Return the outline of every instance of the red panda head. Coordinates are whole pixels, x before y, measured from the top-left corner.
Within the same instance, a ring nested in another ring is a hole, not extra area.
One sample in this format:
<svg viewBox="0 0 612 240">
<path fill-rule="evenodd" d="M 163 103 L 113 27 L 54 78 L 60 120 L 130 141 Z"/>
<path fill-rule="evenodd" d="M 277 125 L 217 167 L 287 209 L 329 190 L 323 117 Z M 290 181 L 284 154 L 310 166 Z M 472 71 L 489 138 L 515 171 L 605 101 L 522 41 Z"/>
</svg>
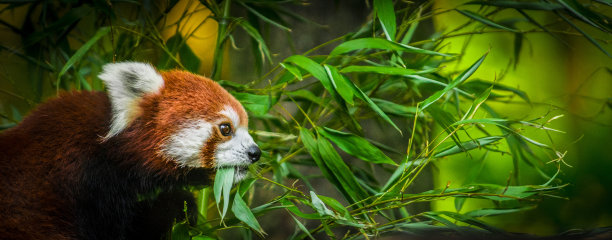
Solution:
<svg viewBox="0 0 612 240">
<path fill-rule="evenodd" d="M 112 110 L 112 119 L 110 129 L 104 140 L 123 134 L 135 122 L 139 122 L 145 130 L 138 133 L 152 135 L 151 146 L 146 146 L 155 152 L 156 161 L 167 161 L 175 163 L 177 167 L 212 169 L 230 167 L 236 168 L 235 181 L 245 178 L 247 166 L 259 159 L 261 152 L 248 132 L 248 116 L 241 104 L 218 84 L 209 79 L 183 71 L 173 71 L 158 73 L 150 64 L 131 62 L 124 62 L 104 65 L 102 73 L 98 76 L 106 83 Z"/>
</svg>

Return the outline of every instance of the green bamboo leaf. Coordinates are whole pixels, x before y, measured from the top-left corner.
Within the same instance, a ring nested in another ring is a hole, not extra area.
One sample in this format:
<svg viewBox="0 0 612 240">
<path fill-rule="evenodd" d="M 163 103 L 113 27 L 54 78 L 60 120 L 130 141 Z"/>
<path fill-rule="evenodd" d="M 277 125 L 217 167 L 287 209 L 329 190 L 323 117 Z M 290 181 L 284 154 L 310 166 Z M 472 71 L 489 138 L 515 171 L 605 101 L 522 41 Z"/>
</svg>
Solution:
<svg viewBox="0 0 612 240">
<path fill-rule="evenodd" d="M 271 201 L 256 207 L 251 208 L 251 212 L 255 215 L 259 216 L 264 214 L 267 212 L 278 209 L 286 209 L 285 205 L 283 205 L 283 201 L 287 199 L 287 197 L 290 197 L 290 191 L 287 191 L 281 195 L 276 197 Z M 276 204 L 279 203 L 281 204 Z"/>
<path fill-rule="evenodd" d="M 374 0 L 374 7 L 377 16 L 380 22 L 386 37 L 390 41 L 395 41 L 396 29 L 396 18 L 393 4 L 393 0 Z"/>
<path fill-rule="evenodd" d="M 311 59 L 302 55 L 294 55 L 285 59 L 285 62 L 289 62 L 294 64 L 305 70 L 310 73 L 316 78 L 322 81 L 326 79 L 328 83 L 329 81 L 329 87 L 331 87 L 332 86 L 323 67 L 318 63 Z"/>
<path fill-rule="evenodd" d="M 549 187 L 533 185 L 513 186 L 509 186 L 492 184 L 472 184 L 467 187 L 472 189 L 472 192 L 483 193 L 488 193 L 500 195 L 501 196 L 481 196 L 484 198 L 497 201 L 501 201 L 510 200 L 510 199 L 502 196 L 509 196 L 517 198 L 525 199 L 533 196 L 539 194 L 545 193 L 549 193 L 560 190 L 567 185 L 564 185 Z"/>
<path fill-rule="evenodd" d="M 508 126 L 509 124 L 514 123 L 520 124 L 548 131 L 551 131 L 563 133 L 565 132 L 559 130 L 546 127 L 540 124 L 524 121 L 513 121 L 504 119 L 492 118 L 486 118 L 484 119 L 467 119 L 458 121 L 452 124 L 453 126 L 457 125 L 470 124 L 478 123 L 483 124 L 492 124 L 500 127 L 504 130 L 510 131 L 515 134 L 518 134 Z"/>
<path fill-rule="evenodd" d="M 347 196 L 345 196 L 348 201 L 352 203 L 355 203 L 367 197 L 367 193 L 363 189 L 357 182 L 351 170 L 344 162 L 340 156 L 333 147 L 330 142 L 323 138 L 318 138 L 317 141 L 317 146 L 321 157 L 324 161 L 325 164 L 338 181 Z"/>
<path fill-rule="evenodd" d="M 84 89 L 87 91 L 91 91 L 92 89 L 91 85 L 89 83 L 85 78 L 84 75 L 90 74 L 88 73 L 90 72 L 85 73 L 81 70 L 83 70 L 82 68 L 75 76 L 78 80 L 83 89 Z M 80 91 L 80 88 L 79 89 Z"/>
<path fill-rule="evenodd" d="M 214 15 L 219 16 L 221 15 L 221 11 L 219 5 L 214 1 L 210 2 L 205 0 L 198 0 L 199 3 L 205 6 L 206 6 L 206 8 L 210 10 Z"/>
<path fill-rule="evenodd" d="M 308 129 L 304 128 L 300 128 L 300 138 L 303 144 L 315 162 L 315 163 L 319 168 L 325 178 L 329 181 L 341 192 L 347 196 L 342 187 L 339 181 L 335 176 L 331 170 L 327 167 L 322 158 L 318 148 L 317 142 L 312 134 Z"/>
<path fill-rule="evenodd" d="M 397 166 L 398 165 L 388 157 L 380 150 L 363 138 L 353 134 L 347 133 L 325 127 L 323 128 L 318 128 L 317 132 L 322 135 L 326 138 L 332 141 L 341 149 L 347 153 L 354 156 L 359 158 L 365 161 L 380 164 L 388 164 Z"/>
<path fill-rule="evenodd" d="M 110 32 L 110 27 L 103 27 L 99 29 L 98 30 L 92 38 L 91 38 L 76 51 L 74 55 L 70 57 L 64 66 L 63 66 L 58 75 L 58 85 L 61 78 L 66 72 L 67 70 L 73 66 L 76 62 L 81 60 L 85 55 L 87 52 L 97 41 Z"/>
<path fill-rule="evenodd" d="M 311 202 L 314 209 L 322 216 L 334 216 L 334 212 L 328 209 L 323 202 L 317 195 L 317 194 L 312 191 L 310 191 Z"/>
<path fill-rule="evenodd" d="M 249 113 L 254 115 L 261 116 L 267 114 L 270 109 L 277 101 L 277 99 L 271 96 L 267 95 L 259 95 L 247 93 L 237 92 L 232 92 L 232 94 L 237 100 L 241 102 L 241 103 Z"/>
<path fill-rule="evenodd" d="M 314 240 L 316 239 L 311 235 L 309 230 L 296 218 L 292 215 L 290 214 L 293 219 L 300 230 L 301 230 L 308 235 L 307 236 L 311 239 Z"/>
<path fill-rule="evenodd" d="M 324 68 L 320 64 L 316 62 L 311 59 L 301 55 L 294 55 L 284 60 L 287 62 L 290 62 L 312 74 L 316 78 L 320 81 L 324 88 L 331 94 L 334 99 L 338 100 L 341 98 L 336 91 Z"/>
<path fill-rule="evenodd" d="M 16 123 L 22 121 L 24 116 L 21 113 L 16 106 L 12 105 L 11 107 L 10 105 L 12 116 L 14 117 L 10 118 L 6 118 Z"/>
<path fill-rule="evenodd" d="M 6 51 L 25 60 L 42 68 L 51 72 L 55 72 L 56 68 L 47 62 L 41 61 L 26 54 L 22 53 L 18 51 L 12 47 L 8 47 L 3 45 L 0 45 L 0 50 Z"/>
<path fill-rule="evenodd" d="M 280 63 L 281 66 L 286 69 L 298 79 L 301 81 L 302 79 L 303 81 L 302 75 L 300 71 L 297 67 L 290 64 L 282 63 Z"/>
<path fill-rule="evenodd" d="M 311 59 L 301 55 L 295 55 L 290 57 L 285 60 L 286 62 L 290 62 L 309 72 L 316 78 L 320 81 L 322 85 L 330 94 L 334 100 L 338 103 L 339 107 L 342 111 L 339 111 L 342 120 L 347 124 L 349 129 L 359 132 L 361 131 L 361 127 L 354 117 L 350 114 L 347 106 L 345 101 L 341 95 L 337 92 L 333 82 L 328 75 L 326 69 L 316 62 Z M 352 82 L 342 78 L 337 80 L 343 81 L 353 86 L 354 86 Z"/>
<path fill-rule="evenodd" d="M 306 219 L 310 219 L 319 220 L 327 218 L 325 217 L 324 217 L 317 213 L 303 213 L 293 202 L 286 199 L 284 199 L 280 201 L 283 207 L 292 213 L 299 217 Z"/>
<path fill-rule="evenodd" d="M 178 32 L 171 37 L 167 39 L 164 47 L 167 49 L 161 56 L 159 61 L 158 68 L 163 70 L 168 69 L 172 69 L 177 67 L 176 59 L 173 58 L 178 52 L 182 43 L 183 43 L 183 38 Z M 172 56 L 169 55 L 171 54 Z"/>
<path fill-rule="evenodd" d="M 482 198 L 497 201 L 513 201 L 515 200 L 502 196 L 508 196 L 518 198 L 525 199 L 534 195 L 539 192 L 532 186 L 506 186 L 491 184 L 472 184 L 474 191 L 472 192 L 483 193 L 497 194 L 501 196 L 482 196 Z"/>
<path fill-rule="evenodd" d="M 291 29 L 289 27 L 285 26 L 277 21 L 273 20 L 271 16 L 267 16 L 261 12 L 241 1 L 238 1 L 239 5 L 240 4 L 246 9 L 253 14 L 258 17 L 263 21 L 273 25 L 281 29 L 286 31 L 291 32 Z"/>
<path fill-rule="evenodd" d="M 171 235 L 171 239 L 174 240 L 189 240 L 191 239 L 189 233 L 189 224 L 185 223 L 177 223 L 179 224 L 175 224 L 172 228 Z"/>
<path fill-rule="evenodd" d="M 496 228 L 472 217 L 471 217 L 461 214 L 453 212 L 441 211 L 437 211 L 439 212 L 428 212 L 431 214 L 445 215 L 454 219 L 468 224 L 473 225 L 486 230 L 492 233 L 503 234 L 504 232 L 503 230 Z"/>
<path fill-rule="evenodd" d="M 179 49 L 179 53 L 180 61 L 187 71 L 194 73 L 198 73 L 201 61 L 200 60 L 195 54 L 186 42 L 181 45 Z"/>
<path fill-rule="evenodd" d="M 54 34 L 59 34 L 60 32 L 70 28 L 70 26 L 79 22 L 83 18 L 91 14 L 94 9 L 89 5 L 83 4 L 78 7 L 71 8 L 70 10 L 62 15 L 61 18 L 54 22 L 49 24 L 45 24 L 45 28 L 39 31 L 34 32 L 28 35 L 24 40 L 23 45 L 28 47 Z M 46 23 L 46 19 L 42 21 Z M 102 28 L 97 31 L 99 32 Z"/>
<path fill-rule="evenodd" d="M 198 235 L 200 236 L 195 236 L 190 239 L 192 240 L 217 240 L 217 238 L 209 237 L 210 236 Z M 174 240 L 174 238 L 171 239 Z"/>
<path fill-rule="evenodd" d="M 473 118 L 474 115 L 480 106 L 480 105 L 484 103 L 484 102 L 489 96 L 493 87 L 494 86 L 491 86 L 484 91 L 478 96 L 474 99 L 473 103 L 465 114 L 463 118 L 461 119 L 469 119 Z"/>
<path fill-rule="evenodd" d="M 509 92 L 514 94 L 518 96 L 526 102 L 530 104 L 530 100 L 527 94 L 523 91 L 517 88 L 516 88 L 501 84 L 482 80 L 478 79 L 474 79 L 470 81 L 463 84 L 462 88 L 469 91 L 473 93 L 481 93 L 485 91 L 490 87 L 493 87 L 492 90 L 499 91 Z M 491 99 L 497 95 L 490 93 Z"/>
<path fill-rule="evenodd" d="M 513 29 L 499 24 L 494 22 L 491 20 L 474 12 L 467 10 L 461 10 L 457 9 L 455 10 L 467 17 L 482 23 L 489 26 L 500 29 L 513 32 L 519 32 L 515 29 Z"/>
<path fill-rule="evenodd" d="M 381 66 L 367 66 L 351 65 L 340 70 L 341 73 L 358 72 L 362 72 L 375 73 L 389 75 L 395 75 L 404 76 L 418 74 L 432 73 L 438 70 L 434 68 L 426 70 L 420 70 L 401 68 L 397 67 Z"/>
<path fill-rule="evenodd" d="M 472 65 L 468 69 L 463 72 L 449 84 L 443 89 L 435 93 L 420 103 L 420 109 L 423 110 L 442 97 L 446 93 L 452 89 L 456 87 L 462 83 L 472 75 L 478 68 L 482 63 L 488 54 L 488 51 Z"/>
<path fill-rule="evenodd" d="M 402 175 L 405 172 L 406 168 L 412 163 L 406 162 L 404 162 L 399 165 L 389 178 L 385 184 L 381 189 L 381 192 L 387 192 L 396 182 Z"/>
<path fill-rule="evenodd" d="M 371 109 L 376 113 L 384 120 L 388 123 L 392 125 L 401 135 L 403 133 L 402 132 L 392 120 L 388 117 L 386 113 L 381 110 L 367 95 L 352 82 L 348 81 L 353 89 L 356 96 L 366 102 Z"/>
<path fill-rule="evenodd" d="M 484 168 L 486 164 L 486 159 L 488 159 L 489 151 L 487 151 L 479 157 L 478 161 L 479 163 L 477 168 L 476 165 L 470 169 L 467 175 L 467 178 L 463 181 L 463 185 L 471 184 L 476 181 L 476 180 L 481 173 Z"/>
<path fill-rule="evenodd" d="M 241 221 L 245 223 L 252 229 L 258 232 L 259 234 L 264 235 L 265 233 L 261 227 L 257 220 L 253 214 L 250 209 L 239 194 L 234 195 L 234 201 L 232 207 L 232 211 L 236 217 L 237 218 Z"/>
<path fill-rule="evenodd" d="M 489 152 L 490 151 L 486 151 L 484 155 L 483 153 L 479 159 L 480 163 L 478 167 L 475 166 L 470 169 L 467 175 L 467 178 L 464 180 L 463 185 L 472 184 L 480 174 L 484 168 Z M 455 204 L 455 208 L 457 212 L 460 212 L 464 204 L 467 199 L 467 197 L 456 197 L 454 202 Z"/>
<path fill-rule="evenodd" d="M 376 105 L 380 107 L 382 111 L 388 114 L 393 115 L 404 117 L 413 117 L 416 112 L 416 107 L 410 106 L 406 106 L 402 105 L 392 102 L 381 99 L 375 98 L 371 98 L 371 99 Z"/>
<path fill-rule="evenodd" d="M 491 136 L 489 137 L 484 137 L 460 143 L 461 147 L 456 145 L 437 151 L 434 155 L 435 158 L 439 158 L 463 152 L 465 152 L 491 144 L 505 138 L 502 136 Z"/>
<path fill-rule="evenodd" d="M 411 53 L 425 54 L 429 55 L 444 56 L 448 57 L 452 55 L 439 53 L 434 51 L 426 50 L 414 47 L 407 45 L 394 42 L 379 38 L 361 38 L 359 39 L 351 40 L 343 43 L 339 45 L 330 53 L 329 57 L 332 57 L 352 51 L 364 49 L 375 49 L 393 51 L 399 51 Z"/>
<path fill-rule="evenodd" d="M 216 203 L 220 212 L 222 221 L 227 211 L 229 205 L 230 193 L 233 184 L 234 178 L 235 168 L 221 168 L 216 171 L 215 180 L 213 186 L 213 191 Z M 222 196 L 224 200 L 222 208 L 218 207 Z"/>
<path fill-rule="evenodd" d="M 472 124 L 477 123 L 486 124 L 503 125 L 509 123 L 509 121 L 505 119 L 495 118 L 484 118 L 482 119 L 466 119 L 458 121 L 452 124 L 453 125 Z"/>
<path fill-rule="evenodd" d="M 257 42 L 258 46 L 257 48 L 262 58 L 262 61 L 266 59 L 270 62 L 272 62 L 272 61 L 268 46 L 267 46 L 266 42 L 261 35 L 258 30 L 253 27 L 248 21 L 237 21 L 238 25 L 242 27 L 247 33 L 251 38 Z"/>
<path fill-rule="evenodd" d="M 319 105 L 323 105 L 325 104 L 324 100 L 319 97 L 315 95 L 310 91 L 303 89 L 299 89 L 301 90 L 291 91 L 285 92 L 285 94 L 292 97 L 296 99 L 304 99 L 317 104 Z"/>
<path fill-rule="evenodd" d="M 576 25 L 562 14 L 557 13 L 558 17 L 559 16 L 566 22 L 571 26 L 582 34 L 585 38 L 599 49 L 605 54 L 609 57 L 612 58 L 612 54 L 609 53 L 606 49 L 601 46 L 597 40 L 592 37 L 586 32 Z"/>
<path fill-rule="evenodd" d="M 325 64 L 324 67 L 326 73 L 328 77 L 331 81 L 334 88 L 339 95 L 348 103 L 352 105 L 354 104 L 353 100 L 354 92 L 353 88 L 351 87 L 351 83 L 341 74 L 339 72 L 335 67 Z"/>
<path fill-rule="evenodd" d="M 354 227 L 360 229 L 358 228 L 363 228 L 367 225 L 357 222 L 357 221 L 353 219 L 349 219 L 343 218 L 341 219 L 334 219 L 334 220 L 337 224 Z"/>
<path fill-rule="evenodd" d="M 519 134 L 515 134 L 524 140 L 532 144 L 542 148 L 546 148 L 550 149 L 551 147 L 545 144 L 539 142 L 525 136 L 526 135 Z"/>
<path fill-rule="evenodd" d="M 534 2 L 512 1 L 507 1 L 498 0 L 494 1 L 471 1 L 464 4 L 469 5 L 477 5 L 494 6 L 504 8 L 520 9 L 529 10 L 539 10 L 550 11 L 563 9 L 563 6 L 554 3 L 540 2 Z"/>
<path fill-rule="evenodd" d="M 556 39 L 560 42 L 567 46 L 569 46 L 569 44 L 565 41 L 550 31 L 544 26 L 537 21 L 524 11 L 520 9 L 517 9 L 518 12 L 522 15 L 530 22 L 547 33 L 551 36 Z M 563 7 L 559 5 L 561 8 Z"/>
<path fill-rule="evenodd" d="M 348 218 L 352 219 L 352 217 L 349 211 L 337 200 L 333 198 L 320 195 L 318 195 L 318 198 L 326 204 L 338 212 L 343 216 L 346 218 Z"/>
<path fill-rule="evenodd" d="M 600 3 L 603 4 L 607 5 L 608 6 L 612 7 L 612 0 L 595 0 L 595 1 Z"/>
<path fill-rule="evenodd" d="M 293 83 L 295 79 L 301 80 L 296 77 L 292 72 L 288 71 L 285 71 L 279 74 L 282 74 L 278 77 L 276 78 L 279 79 L 275 82 L 273 87 L 282 86 L 284 85 L 285 86 L 288 84 Z M 291 66 L 294 67 L 299 71 L 296 66 Z M 284 64 L 287 65 L 291 65 L 289 64 Z M 301 77 L 301 72 L 300 75 Z"/>
<path fill-rule="evenodd" d="M 517 208 L 503 209 L 497 209 L 487 208 L 479 209 L 468 212 L 463 215 L 465 215 L 469 217 L 482 217 L 499 215 L 513 213 L 525 211 L 534 209 L 536 207 L 534 206 L 528 206 L 526 207 Z"/>
<path fill-rule="evenodd" d="M 407 75 L 406 77 L 410 78 L 416 84 L 414 85 L 419 85 L 423 83 L 429 83 L 445 87 L 446 87 L 450 84 L 436 80 L 418 75 Z M 471 96 L 474 94 L 471 94 L 459 88 L 455 88 L 455 92 L 456 91 L 463 95 L 467 96 Z M 417 89 L 419 88 L 414 88 Z"/>
<path fill-rule="evenodd" d="M 518 65 L 523 44 L 524 39 L 524 35 L 521 33 L 515 33 L 514 36 L 514 66 L 515 70 L 517 66 Z"/>
<path fill-rule="evenodd" d="M 456 227 L 456 224 L 441 216 L 440 215 L 438 212 L 426 212 L 422 214 L 424 215 L 422 216 L 429 218 L 442 224 L 446 226 L 453 227 L 453 228 Z"/>
<path fill-rule="evenodd" d="M 420 21 L 415 21 L 411 23 L 409 28 L 407 32 L 405 34 L 400 43 L 404 44 L 408 44 L 413 38 L 415 32 L 419 25 Z M 416 19 L 420 18 L 421 17 L 421 13 L 423 9 L 422 7 L 419 7 L 419 9 L 416 13 Z"/>
<path fill-rule="evenodd" d="M 248 179 L 242 180 L 242 181 L 238 183 L 237 192 L 242 196 L 244 196 L 249 189 L 251 189 L 251 188 L 255 182 L 256 179 L 252 178 L 250 178 Z"/>
<path fill-rule="evenodd" d="M 186 41 L 180 33 L 176 33 L 166 41 L 165 46 L 168 51 L 163 53 L 159 61 L 158 67 L 161 69 L 172 69 L 177 67 L 177 59 L 172 57 L 178 54 L 178 61 L 180 61 L 180 65 L 186 70 L 194 73 L 198 73 L 201 62 L 199 58 L 195 54 L 186 42 Z M 173 54 L 171 56 L 167 53 Z"/>
<path fill-rule="evenodd" d="M 460 212 L 464 204 L 467 199 L 466 197 L 455 197 L 454 202 L 456 212 Z"/>
<path fill-rule="evenodd" d="M 574 0 L 556 0 L 563 6 L 581 20 L 592 26 L 597 28 L 605 32 L 610 33 L 612 32 L 612 19 L 605 16 L 592 11 L 585 7 L 580 3 Z"/>
<path fill-rule="evenodd" d="M 437 105 L 433 105 L 426 110 L 432 117 L 435 121 L 438 124 L 449 134 L 451 134 L 451 138 L 457 146 L 462 147 L 460 140 L 457 135 L 457 133 L 453 130 L 457 127 L 452 124 L 456 122 L 455 114 L 454 115 L 442 108 Z"/>
<path fill-rule="evenodd" d="M 389 225 L 392 226 L 398 229 L 411 233 L 423 234 L 429 232 L 443 232 L 441 231 L 450 232 L 455 232 L 459 233 L 459 231 L 454 229 L 451 227 L 432 225 L 431 223 L 419 222 L 413 222 L 401 221 L 403 222 L 399 222 Z M 421 235 L 424 236 L 428 236 L 426 235 Z"/>
</svg>

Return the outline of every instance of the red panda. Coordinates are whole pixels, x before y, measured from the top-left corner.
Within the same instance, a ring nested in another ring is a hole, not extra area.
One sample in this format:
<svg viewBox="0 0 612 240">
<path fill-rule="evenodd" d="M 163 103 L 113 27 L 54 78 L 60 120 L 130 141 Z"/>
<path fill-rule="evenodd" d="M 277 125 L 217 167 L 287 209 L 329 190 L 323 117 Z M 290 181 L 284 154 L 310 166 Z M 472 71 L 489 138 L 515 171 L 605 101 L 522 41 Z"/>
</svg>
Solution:
<svg viewBox="0 0 612 240">
<path fill-rule="evenodd" d="M 148 211 L 157 206 L 169 206 L 152 202 L 143 203 L 138 197 L 160 191 L 160 198 L 170 198 L 180 195 L 183 187 L 190 184 L 210 184 L 217 168 L 235 168 L 235 182 L 245 178 L 248 166 L 260 158 L 261 152 L 248 132 L 247 114 L 241 104 L 218 84 L 204 77 L 177 70 L 160 73 L 147 63 L 124 62 L 105 65 L 99 77 L 106 84 L 108 95 L 101 92 L 84 92 L 64 93 L 59 97 L 43 104 L 15 127 L 0 133 L 0 239 L 129 239 L 146 237 L 144 218 L 155 223 Z M 169 213 L 170 218 L 158 220 L 165 228 L 169 228 L 177 215 L 183 215 L 183 197 L 193 204 L 192 195 L 182 193 L 177 204 L 179 213 Z M 164 234 L 167 229 L 149 229 Z"/>
</svg>

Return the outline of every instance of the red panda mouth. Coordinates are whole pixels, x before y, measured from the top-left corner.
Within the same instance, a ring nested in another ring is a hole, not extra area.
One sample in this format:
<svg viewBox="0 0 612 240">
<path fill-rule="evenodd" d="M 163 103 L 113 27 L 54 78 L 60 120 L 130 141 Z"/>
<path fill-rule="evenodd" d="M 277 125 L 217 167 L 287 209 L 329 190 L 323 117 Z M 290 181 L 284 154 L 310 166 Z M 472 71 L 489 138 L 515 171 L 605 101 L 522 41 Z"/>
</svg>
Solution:
<svg viewBox="0 0 612 240">
<path fill-rule="evenodd" d="M 235 173 L 244 173 L 248 171 L 249 167 L 248 165 L 237 165 L 233 166 L 224 166 L 219 168 L 219 169 L 222 168 L 233 168 L 235 169 Z"/>
<path fill-rule="evenodd" d="M 237 165 L 239 166 L 234 166 L 235 170 L 234 181 L 234 183 L 237 183 L 243 180 L 247 175 L 249 166 L 247 165 Z"/>
<path fill-rule="evenodd" d="M 244 172 L 248 171 L 248 167 L 250 166 L 241 165 L 233 167 L 235 168 L 236 172 Z"/>
</svg>

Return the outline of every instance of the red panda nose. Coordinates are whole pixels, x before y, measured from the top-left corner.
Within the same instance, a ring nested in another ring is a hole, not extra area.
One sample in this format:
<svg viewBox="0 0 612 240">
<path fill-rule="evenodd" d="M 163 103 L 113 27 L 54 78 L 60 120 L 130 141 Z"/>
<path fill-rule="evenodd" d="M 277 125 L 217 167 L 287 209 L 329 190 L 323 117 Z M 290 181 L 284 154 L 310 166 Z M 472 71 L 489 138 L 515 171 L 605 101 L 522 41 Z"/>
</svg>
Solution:
<svg viewBox="0 0 612 240">
<path fill-rule="evenodd" d="M 257 145 L 253 145 L 248 149 L 247 153 L 249 158 L 253 163 L 259 160 L 261 155 L 261 151 Z"/>
</svg>

